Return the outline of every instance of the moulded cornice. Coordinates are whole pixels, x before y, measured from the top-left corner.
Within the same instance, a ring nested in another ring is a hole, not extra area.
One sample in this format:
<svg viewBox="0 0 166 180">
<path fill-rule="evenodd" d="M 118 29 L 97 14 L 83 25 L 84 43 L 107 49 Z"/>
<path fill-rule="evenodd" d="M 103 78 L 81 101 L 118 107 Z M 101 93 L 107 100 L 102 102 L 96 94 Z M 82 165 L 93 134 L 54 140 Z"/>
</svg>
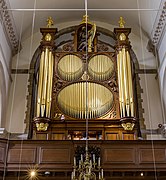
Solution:
<svg viewBox="0 0 166 180">
<path fill-rule="evenodd" d="M 163 0 L 160 5 L 159 9 L 161 9 L 158 12 L 154 25 L 151 35 L 151 37 L 153 44 L 158 45 L 159 42 L 163 32 L 164 28 L 166 25 L 166 0 Z"/>
<path fill-rule="evenodd" d="M 18 36 L 16 30 L 16 29 L 13 18 L 12 13 L 8 10 L 9 8 L 6 0 L 0 0 L 0 7 L 1 9 L 0 14 L 2 21 L 4 27 L 7 35 L 7 37 L 9 41 L 10 45 L 12 49 L 12 53 L 15 54 L 18 52 L 19 42 Z"/>
</svg>

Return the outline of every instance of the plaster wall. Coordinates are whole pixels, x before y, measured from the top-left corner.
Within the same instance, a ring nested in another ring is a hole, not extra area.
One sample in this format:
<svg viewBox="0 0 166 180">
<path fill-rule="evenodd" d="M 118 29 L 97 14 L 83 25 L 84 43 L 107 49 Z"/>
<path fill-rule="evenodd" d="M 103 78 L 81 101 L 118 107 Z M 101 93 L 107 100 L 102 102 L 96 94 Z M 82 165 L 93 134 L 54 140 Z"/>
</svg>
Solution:
<svg viewBox="0 0 166 180">
<path fill-rule="evenodd" d="M 6 128 L 6 109 L 8 98 L 8 94 L 10 83 L 11 83 L 10 70 L 9 70 L 11 58 L 11 49 L 8 43 L 8 41 L 6 37 L 5 31 L 2 24 L 2 22 L 0 19 L 0 97 L 1 95 L 0 102 L 0 127 Z"/>
</svg>

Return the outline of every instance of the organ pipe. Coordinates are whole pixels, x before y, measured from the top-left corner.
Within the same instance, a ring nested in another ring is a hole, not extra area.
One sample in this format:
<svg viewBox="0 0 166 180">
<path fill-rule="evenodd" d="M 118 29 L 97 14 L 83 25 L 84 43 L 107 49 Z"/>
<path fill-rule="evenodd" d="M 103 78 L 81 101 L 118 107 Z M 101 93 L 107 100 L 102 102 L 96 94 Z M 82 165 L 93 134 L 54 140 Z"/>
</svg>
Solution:
<svg viewBox="0 0 166 180">
<path fill-rule="evenodd" d="M 80 83 L 75 83 L 66 87 L 62 90 L 60 92 L 58 95 L 58 102 L 60 109 L 62 109 L 64 113 L 75 118 L 80 118 L 80 119 L 89 117 L 90 118 L 94 118 L 101 115 L 106 112 L 111 108 L 113 101 L 113 95 L 110 90 L 103 86 L 95 83 L 85 82 L 78 82 Z"/>
<path fill-rule="evenodd" d="M 119 91 L 119 95 L 120 109 L 121 117 L 129 117 L 134 116 L 134 110 L 133 93 L 132 76 L 131 71 L 131 67 L 130 56 L 128 50 L 124 49 L 126 48 L 124 47 L 118 52 L 117 59 L 118 77 Z"/>
<path fill-rule="evenodd" d="M 50 118 L 51 98 L 52 94 L 52 87 L 53 69 L 53 60 L 54 60 L 53 56 L 52 51 L 47 48 L 49 47 L 46 47 L 42 52 L 40 61 L 39 76 L 38 90 L 37 95 L 37 117 L 45 117 Z"/>
</svg>

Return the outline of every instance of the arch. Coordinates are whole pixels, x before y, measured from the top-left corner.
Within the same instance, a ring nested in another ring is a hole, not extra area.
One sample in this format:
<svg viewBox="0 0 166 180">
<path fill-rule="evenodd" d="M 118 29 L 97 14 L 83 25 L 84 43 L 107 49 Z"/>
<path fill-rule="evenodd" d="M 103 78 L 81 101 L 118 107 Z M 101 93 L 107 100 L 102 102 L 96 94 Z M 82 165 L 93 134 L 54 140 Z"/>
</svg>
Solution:
<svg viewBox="0 0 166 180">
<path fill-rule="evenodd" d="M 5 122 L 6 108 L 5 109 L 6 105 L 6 87 L 5 78 L 3 66 L 1 62 L 0 63 L 0 127 L 5 127 Z"/>
<path fill-rule="evenodd" d="M 163 86 L 162 96 L 163 98 L 163 106 L 164 112 L 165 114 L 164 114 L 166 118 L 166 93 L 165 94 L 166 90 L 166 66 L 165 68 L 163 78 L 162 86 Z"/>
</svg>

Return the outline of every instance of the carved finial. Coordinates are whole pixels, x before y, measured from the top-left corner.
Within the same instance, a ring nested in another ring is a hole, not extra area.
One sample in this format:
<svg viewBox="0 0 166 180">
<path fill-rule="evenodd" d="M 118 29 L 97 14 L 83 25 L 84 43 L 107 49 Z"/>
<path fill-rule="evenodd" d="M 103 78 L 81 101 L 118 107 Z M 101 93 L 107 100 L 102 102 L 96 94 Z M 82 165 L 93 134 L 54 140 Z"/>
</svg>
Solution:
<svg viewBox="0 0 166 180">
<path fill-rule="evenodd" d="M 118 21 L 119 25 L 120 28 L 124 28 L 125 21 L 124 21 L 123 17 L 120 17 L 120 20 Z"/>
<path fill-rule="evenodd" d="M 91 23 L 89 20 L 89 16 L 88 15 L 84 15 L 81 23 L 79 24 L 87 23 Z"/>
<path fill-rule="evenodd" d="M 54 25 L 54 20 L 53 22 L 52 17 L 48 17 L 47 22 L 47 27 L 49 28 Z"/>
</svg>

